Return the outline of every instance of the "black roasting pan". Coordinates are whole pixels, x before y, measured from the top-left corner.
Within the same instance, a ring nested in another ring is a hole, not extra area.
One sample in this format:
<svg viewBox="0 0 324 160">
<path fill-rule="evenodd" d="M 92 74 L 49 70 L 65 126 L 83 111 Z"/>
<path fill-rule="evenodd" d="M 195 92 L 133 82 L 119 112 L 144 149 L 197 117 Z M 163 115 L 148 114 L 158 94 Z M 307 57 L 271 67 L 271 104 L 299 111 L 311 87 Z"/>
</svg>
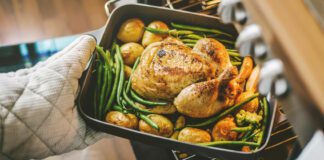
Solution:
<svg viewBox="0 0 324 160">
<path fill-rule="evenodd" d="M 277 105 L 276 101 L 270 96 L 268 96 L 270 111 L 267 129 L 267 133 L 263 142 L 263 145 L 258 149 L 250 153 L 247 153 L 240 151 L 215 147 L 201 146 L 193 144 L 181 142 L 167 138 L 145 133 L 139 131 L 118 126 L 93 118 L 93 102 L 92 97 L 94 82 L 92 75 L 94 60 L 96 56 L 95 53 L 92 58 L 88 69 L 85 74 L 85 78 L 82 85 L 78 100 L 78 109 L 80 114 L 87 124 L 96 130 L 104 132 L 121 137 L 153 145 L 182 151 L 194 154 L 198 154 L 203 156 L 224 159 L 256 159 L 258 155 L 265 147 L 269 139 L 273 124 Z M 167 23 L 174 22 L 212 28 L 218 28 L 229 33 L 231 33 L 237 36 L 237 32 L 233 26 L 223 24 L 216 18 L 211 16 L 198 14 L 189 12 L 145 5 L 139 4 L 128 4 L 115 9 L 110 16 L 105 27 L 102 38 L 98 40 L 101 46 L 105 48 L 110 48 L 111 45 L 122 22 L 129 18 L 137 17 L 142 19 L 147 24 L 154 20 L 160 20 Z"/>
</svg>

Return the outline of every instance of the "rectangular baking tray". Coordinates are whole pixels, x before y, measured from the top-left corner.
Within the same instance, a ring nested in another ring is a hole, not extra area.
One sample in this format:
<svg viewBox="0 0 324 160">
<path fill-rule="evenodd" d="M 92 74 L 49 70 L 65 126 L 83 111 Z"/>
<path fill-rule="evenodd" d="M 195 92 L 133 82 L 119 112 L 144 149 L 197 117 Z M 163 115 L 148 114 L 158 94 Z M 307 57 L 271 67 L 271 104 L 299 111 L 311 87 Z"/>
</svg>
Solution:
<svg viewBox="0 0 324 160">
<path fill-rule="evenodd" d="M 201 146 L 189 143 L 181 142 L 172 139 L 154 135 L 110 124 L 94 118 L 93 113 L 93 87 L 95 82 L 91 76 L 94 68 L 94 61 L 97 55 L 95 53 L 92 57 L 84 77 L 79 95 L 77 100 L 79 113 L 86 123 L 95 130 L 104 132 L 121 137 L 141 142 L 148 144 L 182 151 L 194 154 L 198 154 L 203 156 L 224 159 L 253 159 L 257 158 L 259 153 L 264 149 L 269 140 L 274 121 L 275 113 L 277 106 L 276 100 L 272 97 L 268 96 L 270 110 L 268 124 L 266 128 L 267 132 L 262 146 L 256 150 L 248 153 L 229 149 L 205 146 Z M 235 26 L 222 24 L 219 19 L 215 17 L 177 10 L 173 10 L 166 8 L 157 7 L 139 4 L 129 4 L 116 8 L 110 16 L 106 24 L 102 37 L 99 41 L 100 46 L 102 46 L 106 49 L 110 47 L 122 22 L 123 22 L 127 19 L 136 17 L 142 19 L 147 24 L 154 20 L 160 20 L 166 22 L 166 23 L 175 22 L 211 28 L 217 28 L 237 36 L 237 33 L 234 27 Z"/>
</svg>

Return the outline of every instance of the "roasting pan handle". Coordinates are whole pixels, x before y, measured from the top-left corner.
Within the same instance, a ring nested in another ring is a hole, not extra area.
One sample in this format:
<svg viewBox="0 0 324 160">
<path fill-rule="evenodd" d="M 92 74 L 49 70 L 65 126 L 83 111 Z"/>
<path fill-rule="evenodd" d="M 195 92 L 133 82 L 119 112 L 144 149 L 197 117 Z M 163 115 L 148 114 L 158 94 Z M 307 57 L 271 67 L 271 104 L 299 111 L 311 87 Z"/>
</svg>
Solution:
<svg viewBox="0 0 324 160">
<path fill-rule="evenodd" d="M 109 0 L 105 3 L 104 8 L 107 16 L 109 17 L 110 13 L 112 12 L 112 8 L 113 8 L 111 5 L 118 0 Z"/>
</svg>

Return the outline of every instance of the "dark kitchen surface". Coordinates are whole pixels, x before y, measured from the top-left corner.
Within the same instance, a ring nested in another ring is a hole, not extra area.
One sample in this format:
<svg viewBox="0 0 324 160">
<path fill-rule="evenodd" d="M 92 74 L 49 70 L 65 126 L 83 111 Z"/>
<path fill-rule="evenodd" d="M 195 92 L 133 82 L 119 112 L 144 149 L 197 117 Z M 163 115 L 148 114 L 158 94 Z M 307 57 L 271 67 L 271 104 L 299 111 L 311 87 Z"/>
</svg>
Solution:
<svg viewBox="0 0 324 160">
<path fill-rule="evenodd" d="M 4 0 L 0 0 L 0 19 L 2 23 L 0 38 L 0 44 L 11 44 L 64 35 L 79 33 L 95 29 L 103 26 L 106 19 L 103 9 L 104 0 L 97 0 L 92 2 L 84 0 L 81 1 L 83 6 L 90 3 L 93 3 L 88 11 L 75 11 L 87 13 L 92 12 L 89 10 L 96 10 L 96 13 L 90 13 L 97 15 L 97 20 L 95 21 L 88 18 L 82 19 L 67 12 L 67 6 L 72 8 L 78 5 L 75 0 L 68 3 L 68 5 L 63 8 L 57 6 L 62 6 L 61 1 L 47 0 L 48 4 L 39 1 L 31 0 L 31 3 L 23 3 L 19 4 L 14 0 L 10 1 Z M 61 49 L 75 39 L 75 36 L 69 36 L 61 38 L 57 38 L 36 42 L 0 47 L 0 72 L 14 71 L 21 68 L 31 67 L 33 65 L 37 62 L 45 59 Z M 295 141 L 296 137 L 292 131 L 291 126 L 285 121 L 280 123 L 279 127 L 275 128 L 273 132 L 268 146 L 262 154 L 262 159 L 282 159 L 293 158 L 294 152 L 298 153 L 299 149 Z M 178 156 L 168 149 L 151 146 L 136 142 L 130 142 L 137 158 L 141 160 L 152 159 L 156 160 L 173 159 L 201 160 L 208 159 L 212 159 L 189 154 L 187 158 L 183 157 L 179 159 L 179 156 L 185 156 L 185 154 L 178 154 Z M 49 19 L 44 21 L 44 24 L 37 23 L 42 20 L 36 18 L 29 20 L 36 23 L 31 24 L 26 20 L 20 20 L 23 18 L 16 18 L 17 21 L 5 21 L 7 14 L 13 17 L 20 16 L 28 12 L 39 15 L 45 12 L 60 12 L 58 11 L 52 11 L 56 9 L 65 11 L 61 14 L 53 18 L 50 13 L 42 15 L 42 18 L 49 14 Z M 199 1 L 180 1 L 173 6 L 186 10 L 210 14 L 215 14 L 214 10 L 202 9 Z M 89 22 L 88 26 L 80 25 L 77 26 L 69 23 L 64 27 L 61 26 L 62 31 L 57 31 L 53 30 L 55 21 L 60 21 L 62 14 L 68 15 L 67 19 L 77 17 L 77 23 L 82 23 Z M 43 5 L 47 6 L 51 3 L 55 5 L 54 9 L 33 11 L 35 8 Z M 23 29 L 35 29 L 26 37 L 20 35 L 28 34 L 22 29 L 19 29 L 19 26 L 27 24 L 28 27 Z M 16 11 L 20 8 L 24 8 L 26 10 Z M 49 25 L 49 29 L 42 29 Z M 10 7 L 14 13 L 10 13 Z M 16 33 L 12 33 L 17 30 L 20 30 Z M 3 33 L 7 31 L 7 35 Z M 14 26 L 11 28 L 7 26 Z M 40 26 L 43 28 L 36 28 Z"/>
</svg>

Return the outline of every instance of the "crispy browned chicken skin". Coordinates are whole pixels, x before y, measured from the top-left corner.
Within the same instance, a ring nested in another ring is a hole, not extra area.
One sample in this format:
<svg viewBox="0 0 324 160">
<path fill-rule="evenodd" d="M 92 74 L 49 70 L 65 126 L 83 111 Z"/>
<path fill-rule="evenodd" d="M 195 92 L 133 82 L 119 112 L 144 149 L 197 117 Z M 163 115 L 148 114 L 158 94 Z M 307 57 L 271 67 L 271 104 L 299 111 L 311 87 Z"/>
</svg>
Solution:
<svg viewBox="0 0 324 160">
<path fill-rule="evenodd" d="M 168 100 L 172 101 L 175 96 L 184 88 L 191 84 L 201 81 L 205 80 L 207 76 L 211 74 L 211 70 L 209 66 L 209 62 L 207 61 L 198 54 L 192 51 L 192 49 L 186 46 L 177 40 L 169 39 L 168 41 L 158 42 L 154 43 L 150 45 L 143 51 L 140 63 L 133 74 L 132 81 L 132 88 L 139 94 L 144 97 L 148 99 L 159 99 Z"/>
<path fill-rule="evenodd" d="M 211 116 L 218 112 L 226 106 L 226 103 L 218 100 L 218 94 L 221 84 L 225 79 L 229 80 L 233 75 L 237 74 L 237 69 L 230 64 L 230 59 L 225 47 L 215 39 L 205 38 L 198 41 L 193 49 L 184 45 L 181 41 L 173 38 L 168 38 L 161 42 L 157 42 L 150 45 L 145 49 L 142 55 L 141 60 L 133 75 L 132 82 L 132 88 L 140 95 L 148 99 L 160 99 L 172 101 L 173 99 L 176 107 L 179 112 L 188 116 L 198 118 L 203 118 Z"/>
</svg>

